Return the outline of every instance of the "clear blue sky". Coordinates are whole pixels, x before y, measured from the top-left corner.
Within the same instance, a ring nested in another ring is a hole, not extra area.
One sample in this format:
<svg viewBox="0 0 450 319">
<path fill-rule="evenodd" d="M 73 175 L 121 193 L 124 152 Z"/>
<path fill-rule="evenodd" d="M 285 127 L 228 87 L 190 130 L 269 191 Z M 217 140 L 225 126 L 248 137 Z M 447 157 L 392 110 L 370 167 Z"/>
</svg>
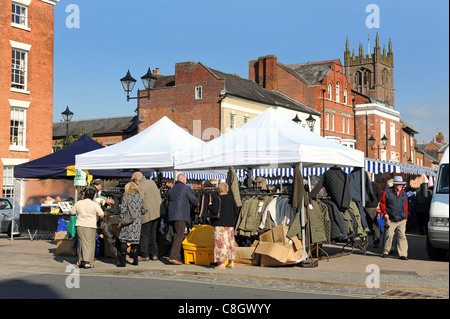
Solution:
<svg viewBox="0 0 450 319">
<path fill-rule="evenodd" d="M 373 51 L 375 33 L 379 32 L 380 46 L 387 45 L 391 37 L 394 54 L 394 69 L 395 105 L 405 120 L 421 133 L 415 136 L 419 142 L 431 140 L 439 130 L 445 133 L 445 142 L 449 142 L 449 2 L 444 0 L 413 1 L 399 0 L 319 0 L 315 1 L 289 0 L 272 1 L 262 0 L 191 0 L 156 1 L 148 0 L 108 1 L 103 0 L 61 0 L 55 7 L 54 121 L 62 120 L 61 112 L 68 106 L 75 114 L 73 120 L 134 115 L 136 100 L 127 101 L 119 80 L 129 68 L 134 78 L 138 80 L 135 88 L 143 88 L 140 78 L 149 68 L 159 67 L 162 75 L 173 75 L 175 63 L 188 61 L 201 62 L 214 69 L 248 78 L 248 61 L 265 55 L 274 54 L 282 64 L 292 64 L 340 58 L 344 64 L 345 39 L 349 38 L 350 50 L 357 52 L 361 41 L 367 54 L 368 36 Z M 380 28 L 367 28 L 365 19 L 373 12 L 365 12 L 368 4 L 376 4 L 379 8 Z M 80 28 L 67 28 L 66 21 L 74 11 L 65 11 L 71 3 L 79 7 Z"/>
</svg>

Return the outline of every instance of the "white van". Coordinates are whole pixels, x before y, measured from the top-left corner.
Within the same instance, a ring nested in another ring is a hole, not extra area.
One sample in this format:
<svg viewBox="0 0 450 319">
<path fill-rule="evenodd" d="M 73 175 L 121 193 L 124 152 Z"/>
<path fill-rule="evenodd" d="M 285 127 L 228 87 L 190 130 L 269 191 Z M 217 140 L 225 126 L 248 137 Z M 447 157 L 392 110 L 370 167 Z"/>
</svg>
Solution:
<svg viewBox="0 0 450 319">
<path fill-rule="evenodd" d="M 441 159 L 431 201 L 430 210 L 430 217 L 428 226 L 427 243 L 427 250 L 429 257 L 433 260 L 443 260 L 446 256 L 449 250 L 449 153 L 449 148 L 447 147 Z"/>
</svg>

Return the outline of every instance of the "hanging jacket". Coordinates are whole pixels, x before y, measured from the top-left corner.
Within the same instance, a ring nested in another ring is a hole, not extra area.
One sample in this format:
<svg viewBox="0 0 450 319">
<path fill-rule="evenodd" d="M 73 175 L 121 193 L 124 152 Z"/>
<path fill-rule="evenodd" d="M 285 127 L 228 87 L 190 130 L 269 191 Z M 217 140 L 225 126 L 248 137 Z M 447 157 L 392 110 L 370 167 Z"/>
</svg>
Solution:
<svg viewBox="0 0 450 319">
<path fill-rule="evenodd" d="M 328 207 L 324 203 L 311 200 L 310 203 L 312 207 L 310 210 L 309 220 L 310 222 L 311 242 L 317 244 L 326 244 L 330 242 L 330 235 L 331 221 L 329 217 L 328 211 Z"/>
<path fill-rule="evenodd" d="M 335 165 L 328 170 L 320 176 L 320 178 L 318 182 L 310 193 L 310 198 L 314 199 L 319 193 L 322 188 L 325 188 L 326 191 L 338 208 L 340 210 L 344 210 L 348 208 L 350 204 L 351 198 L 350 182 L 348 174 L 346 173 L 340 168 Z"/>
</svg>

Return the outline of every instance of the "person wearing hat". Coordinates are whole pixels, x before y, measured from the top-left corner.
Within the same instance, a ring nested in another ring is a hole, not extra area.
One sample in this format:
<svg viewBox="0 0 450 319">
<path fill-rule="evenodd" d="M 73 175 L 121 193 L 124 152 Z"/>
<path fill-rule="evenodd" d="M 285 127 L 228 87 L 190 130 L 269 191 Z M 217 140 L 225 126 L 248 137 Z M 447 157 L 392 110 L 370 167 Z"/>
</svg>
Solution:
<svg viewBox="0 0 450 319">
<path fill-rule="evenodd" d="M 161 214 L 161 208 L 162 200 L 160 191 L 154 181 L 150 179 L 146 179 L 140 171 L 133 173 L 131 180 L 136 184 L 142 192 L 144 202 L 148 210 L 148 212 L 142 216 L 142 224 L 140 240 L 140 252 L 141 256 L 137 259 L 140 261 L 157 260 L 159 255 L 157 239 L 157 229 Z M 150 241 L 150 246 L 151 250 L 149 255 L 149 239 Z"/>
<path fill-rule="evenodd" d="M 406 226 L 408 214 L 408 201 L 406 193 L 403 188 L 406 183 L 401 176 L 395 176 L 393 182 L 393 186 L 383 190 L 380 202 L 380 207 L 385 220 L 385 229 L 386 233 L 385 242 L 382 254 L 382 257 L 387 257 L 390 251 L 392 245 L 392 241 L 395 234 L 398 236 L 397 248 L 400 260 L 408 260 L 408 244 L 406 236 Z"/>
</svg>

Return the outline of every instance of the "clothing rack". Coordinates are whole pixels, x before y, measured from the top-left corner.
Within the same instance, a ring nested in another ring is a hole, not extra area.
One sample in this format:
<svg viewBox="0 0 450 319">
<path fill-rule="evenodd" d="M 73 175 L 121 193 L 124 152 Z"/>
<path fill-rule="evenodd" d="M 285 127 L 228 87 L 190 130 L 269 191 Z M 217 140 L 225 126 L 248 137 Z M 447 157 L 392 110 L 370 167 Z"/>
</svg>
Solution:
<svg viewBox="0 0 450 319">
<path fill-rule="evenodd" d="M 348 238 L 345 244 L 342 248 L 341 253 L 337 254 L 331 257 L 337 257 L 351 254 L 353 253 L 355 248 L 358 248 L 362 250 L 364 255 L 366 255 L 368 242 L 367 241 L 367 236 L 362 236 L 361 239 L 362 243 L 358 243 L 355 239 L 356 238 Z M 311 254 L 316 252 L 316 256 L 319 260 L 320 259 L 319 254 L 321 252 L 325 254 L 328 262 L 330 258 L 330 256 L 321 246 L 321 244 L 314 243 L 314 247 L 311 250 Z M 317 201 L 318 200 L 331 200 L 331 197 L 328 195 L 316 195 L 314 199 Z M 349 246 L 350 244 L 351 246 L 351 252 L 349 253 L 345 253 L 345 248 Z M 309 220 L 309 215 L 308 218 Z"/>
<path fill-rule="evenodd" d="M 261 195 L 272 196 L 289 196 L 292 194 L 288 193 L 279 193 L 261 192 L 246 192 L 242 193 L 241 191 L 240 195 L 241 197 L 250 196 L 257 196 Z"/>
</svg>

